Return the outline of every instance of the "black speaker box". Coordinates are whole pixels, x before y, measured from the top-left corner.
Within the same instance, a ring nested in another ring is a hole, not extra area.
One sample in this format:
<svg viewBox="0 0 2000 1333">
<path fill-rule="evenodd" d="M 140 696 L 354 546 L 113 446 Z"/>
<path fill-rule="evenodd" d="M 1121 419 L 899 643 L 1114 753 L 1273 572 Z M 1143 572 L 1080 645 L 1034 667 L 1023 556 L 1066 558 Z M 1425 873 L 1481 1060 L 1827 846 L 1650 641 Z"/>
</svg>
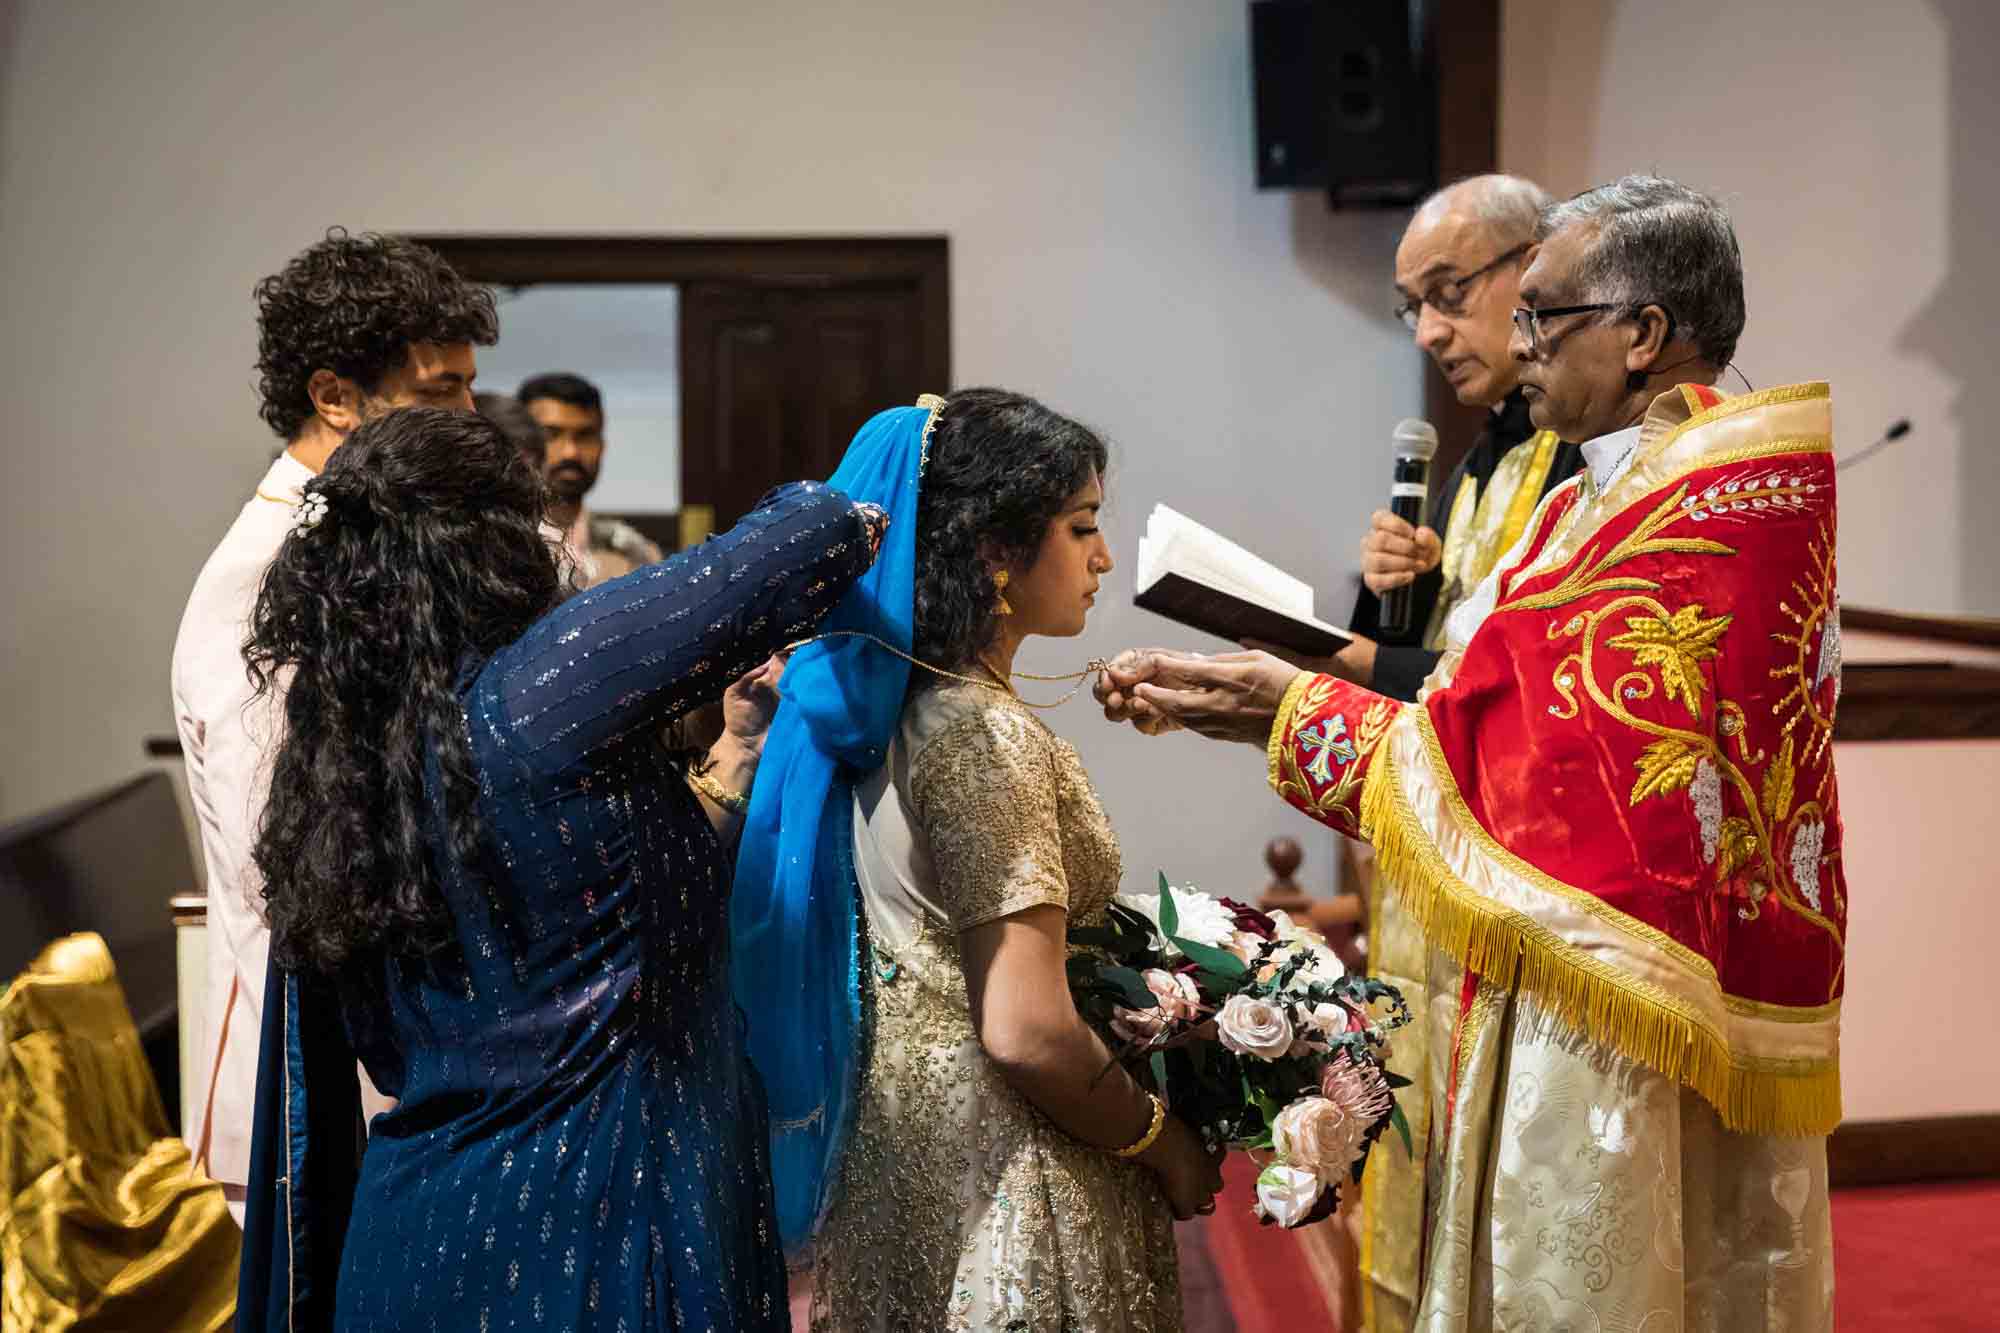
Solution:
<svg viewBox="0 0 2000 1333">
<path fill-rule="evenodd" d="M 1404 206 L 1437 187 L 1437 88 L 1431 39 L 1432 0 L 1256 0 L 1250 6 L 1256 133 L 1258 189 L 1324 188 L 1333 206 Z"/>
</svg>

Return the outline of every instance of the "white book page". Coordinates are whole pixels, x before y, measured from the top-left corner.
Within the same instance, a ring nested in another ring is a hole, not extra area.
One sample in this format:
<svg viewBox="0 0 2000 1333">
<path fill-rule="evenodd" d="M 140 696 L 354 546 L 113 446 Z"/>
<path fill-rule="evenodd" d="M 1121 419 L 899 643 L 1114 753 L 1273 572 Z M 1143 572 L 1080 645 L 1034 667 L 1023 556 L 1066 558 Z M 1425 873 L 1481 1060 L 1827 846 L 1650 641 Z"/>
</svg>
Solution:
<svg viewBox="0 0 2000 1333">
<path fill-rule="evenodd" d="M 1140 541 L 1136 567 L 1136 583 L 1143 592 L 1170 571 L 1292 618 L 1317 623 L 1311 586 L 1166 505 L 1155 506 Z"/>
</svg>

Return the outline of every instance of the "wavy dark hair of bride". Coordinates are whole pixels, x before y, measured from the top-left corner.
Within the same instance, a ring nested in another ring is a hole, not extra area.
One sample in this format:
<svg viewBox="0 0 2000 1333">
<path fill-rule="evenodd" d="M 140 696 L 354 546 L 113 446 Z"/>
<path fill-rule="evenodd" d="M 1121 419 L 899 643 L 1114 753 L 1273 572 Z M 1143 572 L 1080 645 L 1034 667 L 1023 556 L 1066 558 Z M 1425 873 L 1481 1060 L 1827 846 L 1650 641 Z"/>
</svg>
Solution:
<svg viewBox="0 0 2000 1333">
<path fill-rule="evenodd" d="M 949 669 L 964 667 L 993 642 L 998 630 L 998 594 L 988 561 L 1033 565 L 1051 524 L 1074 494 L 1108 465 L 1108 447 L 1096 433 L 1025 395 L 983 386 L 950 393 L 935 422 L 919 500 L 914 605 L 914 652 L 922 661 Z"/>
<path fill-rule="evenodd" d="M 310 527 L 295 526 L 264 577 L 244 653 L 258 692 L 282 691 L 285 727 L 254 849 L 271 924 L 273 957 L 285 967 L 337 974 L 360 956 L 428 953 L 449 939 L 451 920 L 431 857 L 425 778 L 427 753 L 434 754 L 442 786 L 448 854 L 461 862 L 476 856 L 480 833 L 469 735 L 455 684 L 461 669 L 517 638 L 560 598 L 557 564 L 539 529 L 545 495 L 535 471 L 492 423 L 469 413 L 410 407 L 367 420 L 335 451 L 324 473 L 306 485 L 302 520 L 324 505 L 323 516 Z"/>
</svg>

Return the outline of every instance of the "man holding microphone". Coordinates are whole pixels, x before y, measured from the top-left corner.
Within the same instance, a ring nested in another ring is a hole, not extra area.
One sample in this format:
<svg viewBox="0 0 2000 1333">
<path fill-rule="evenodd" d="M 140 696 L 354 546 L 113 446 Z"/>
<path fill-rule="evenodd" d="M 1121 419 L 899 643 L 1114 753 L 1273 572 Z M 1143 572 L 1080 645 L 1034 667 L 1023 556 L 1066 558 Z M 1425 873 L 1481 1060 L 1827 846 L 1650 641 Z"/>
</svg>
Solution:
<svg viewBox="0 0 2000 1333">
<path fill-rule="evenodd" d="M 1412 701 L 1439 660 L 1445 618 L 1518 538 L 1544 495 L 1582 469 L 1582 449 L 1534 427 L 1517 383 L 1520 364 L 1508 349 L 1520 280 L 1547 192 L 1518 176 L 1482 175 L 1445 188 L 1419 205 L 1399 244 L 1395 264 L 1397 312 L 1465 404 L 1487 407 L 1490 415 L 1475 444 L 1431 498 L 1431 524 L 1417 526 L 1381 508 L 1361 543 L 1362 590 L 1350 625 L 1358 636 L 1331 661 L 1308 659 L 1259 642 L 1245 645 L 1273 652 L 1309 670 L 1333 673 L 1399 700 Z M 1424 1183 L 1421 1160 L 1389 1152 L 1374 1154 L 1363 1182 L 1357 1240 L 1361 1320 L 1370 1329 L 1407 1329 L 1414 1311 L 1422 1246 Z M 1412 1003 L 1414 1021 L 1400 1036 L 1390 1065 L 1414 1084 L 1404 1099 L 1418 1143 L 1427 1133 L 1424 973 L 1428 948 L 1421 930 L 1380 893 L 1368 895 L 1369 972 L 1397 986 Z M 1393 631 L 1383 627 L 1383 596 L 1410 587 L 1408 623 Z"/>
<path fill-rule="evenodd" d="M 1539 210 L 1550 201 L 1542 188 L 1517 177 L 1484 174 L 1445 188 L 1418 206 L 1397 251 L 1395 273 L 1399 315 L 1451 384 L 1461 403 L 1489 408 L 1489 419 L 1470 451 L 1431 498 L 1432 523 L 1418 527 L 1379 509 L 1360 547 L 1364 583 L 1350 627 L 1360 636 L 1331 663 L 1298 663 L 1336 672 L 1394 698 L 1412 701 L 1437 661 L 1444 618 L 1515 541 L 1544 494 L 1582 469 L 1581 448 L 1534 429 L 1517 385 L 1518 364 L 1508 351 L 1512 312 Z M 1383 628 L 1380 597 L 1406 585 L 1412 589 L 1408 628 L 1392 631 Z"/>
</svg>

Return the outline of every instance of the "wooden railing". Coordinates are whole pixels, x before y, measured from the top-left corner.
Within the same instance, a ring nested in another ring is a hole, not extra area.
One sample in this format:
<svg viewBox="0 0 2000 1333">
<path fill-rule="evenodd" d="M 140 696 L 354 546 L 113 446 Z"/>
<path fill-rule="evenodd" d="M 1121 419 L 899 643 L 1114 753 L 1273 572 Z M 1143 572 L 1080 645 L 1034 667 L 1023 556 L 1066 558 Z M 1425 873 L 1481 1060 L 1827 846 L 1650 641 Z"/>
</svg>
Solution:
<svg viewBox="0 0 2000 1333">
<path fill-rule="evenodd" d="M 1265 911 L 1281 910 L 1322 934 L 1350 971 L 1366 971 L 1365 935 L 1369 888 L 1372 883 L 1372 863 L 1357 853 L 1351 841 L 1341 838 L 1342 890 L 1330 897 L 1308 894 L 1296 878 L 1303 862 L 1303 850 L 1293 838 L 1281 837 L 1268 842 L 1264 855 L 1271 878 L 1257 903 Z"/>
</svg>

